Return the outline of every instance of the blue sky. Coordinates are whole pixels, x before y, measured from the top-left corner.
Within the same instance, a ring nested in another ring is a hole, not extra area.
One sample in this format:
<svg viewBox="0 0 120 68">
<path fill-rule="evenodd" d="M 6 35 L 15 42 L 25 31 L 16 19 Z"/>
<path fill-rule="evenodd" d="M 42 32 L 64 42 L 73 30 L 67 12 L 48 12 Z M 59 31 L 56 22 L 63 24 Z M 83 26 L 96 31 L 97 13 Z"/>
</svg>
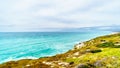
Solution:
<svg viewBox="0 0 120 68">
<path fill-rule="evenodd" d="M 7 31 L 46 31 L 51 29 L 54 30 L 58 28 L 62 29 L 65 28 L 78 28 L 85 27 L 102 26 L 119 25 L 120 25 L 120 0 L 0 0 L 0 32 Z"/>
</svg>

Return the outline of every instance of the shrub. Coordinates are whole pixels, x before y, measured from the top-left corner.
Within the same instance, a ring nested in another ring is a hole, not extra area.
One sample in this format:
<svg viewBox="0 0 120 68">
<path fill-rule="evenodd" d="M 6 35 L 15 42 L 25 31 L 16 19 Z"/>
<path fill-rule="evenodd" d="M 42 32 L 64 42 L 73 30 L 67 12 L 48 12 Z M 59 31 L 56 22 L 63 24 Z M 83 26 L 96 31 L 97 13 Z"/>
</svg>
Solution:
<svg viewBox="0 0 120 68">
<path fill-rule="evenodd" d="M 114 43 L 112 42 L 107 42 L 103 43 L 97 46 L 100 47 L 114 47 Z"/>
</svg>

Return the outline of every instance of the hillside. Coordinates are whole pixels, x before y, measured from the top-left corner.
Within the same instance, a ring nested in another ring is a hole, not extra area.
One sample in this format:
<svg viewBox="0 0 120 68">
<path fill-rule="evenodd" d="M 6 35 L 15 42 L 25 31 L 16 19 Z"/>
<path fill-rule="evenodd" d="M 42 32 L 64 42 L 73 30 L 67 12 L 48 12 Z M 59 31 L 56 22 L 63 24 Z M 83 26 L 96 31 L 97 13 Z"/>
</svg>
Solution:
<svg viewBox="0 0 120 68">
<path fill-rule="evenodd" d="M 62 54 L 55 55 L 55 56 L 39 58 L 40 59 L 24 59 L 16 61 L 11 61 L 1 64 L 0 63 L 0 68 L 119 68 L 120 66 L 120 33 L 115 33 L 117 34 L 113 34 L 99 37 L 92 39 L 88 41 L 83 42 L 75 45 L 75 47 L 67 52 Z"/>
</svg>

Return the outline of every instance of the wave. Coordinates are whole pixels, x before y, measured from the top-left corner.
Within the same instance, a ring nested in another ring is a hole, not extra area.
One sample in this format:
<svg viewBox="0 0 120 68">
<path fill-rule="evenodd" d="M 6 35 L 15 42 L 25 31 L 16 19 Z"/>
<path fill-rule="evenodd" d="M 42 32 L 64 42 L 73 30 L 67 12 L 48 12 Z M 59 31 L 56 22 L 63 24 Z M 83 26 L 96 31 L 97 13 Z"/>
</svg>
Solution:
<svg viewBox="0 0 120 68">
<path fill-rule="evenodd" d="M 18 58 L 10 57 L 2 61 L 0 61 L 0 64 L 3 63 L 10 61 L 17 61 L 23 59 L 39 59 L 37 57 L 29 56 L 25 57 L 22 57 Z"/>
</svg>

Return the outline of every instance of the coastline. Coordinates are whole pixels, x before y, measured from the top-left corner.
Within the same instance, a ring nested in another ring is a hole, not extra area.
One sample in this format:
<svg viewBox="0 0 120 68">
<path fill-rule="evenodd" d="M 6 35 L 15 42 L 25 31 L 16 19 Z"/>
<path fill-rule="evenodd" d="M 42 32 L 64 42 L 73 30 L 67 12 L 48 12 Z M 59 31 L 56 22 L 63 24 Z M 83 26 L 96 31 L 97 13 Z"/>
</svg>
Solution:
<svg viewBox="0 0 120 68">
<path fill-rule="evenodd" d="M 105 65 L 110 64 L 112 63 L 108 63 L 111 62 L 114 60 L 118 60 L 119 59 L 119 56 L 118 55 L 114 55 L 114 53 L 112 52 L 110 51 L 116 50 L 114 51 L 118 51 L 119 47 L 117 44 L 120 44 L 117 42 L 116 41 L 120 39 L 119 37 L 120 33 L 118 33 L 116 34 L 107 35 L 103 36 L 97 37 L 93 39 L 77 44 L 74 48 L 65 53 L 56 55 L 54 56 L 49 57 L 45 57 L 37 59 L 24 59 L 16 61 L 12 61 L 5 63 L 1 64 L 0 67 L 1 68 L 3 67 L 1 66 L 6 66 L 6 63 L 8 67 L 10 65 L 8 64 L 13 64 L 13 67 L 15 63 L 17 63 L 19 67 L 18 68 L 22 65 L 19 65 L 22 63 L 23 66 L 25 66 L 25 68 L 29 67 L 31 68 L 36 67 L 34 68 L 39 68 L 38 66 L 42 65 L 41 68 L 45 68 L 45 67 L 49 68 L 64 67 L 68 68 L 72 68 L 76 67 L 77 68 L 79 65 L 79 67 L 82 66 L 89 66 L 87 67 L 93 66 L 93 67 L 95 66 L 99 68 L 98 66 L 100 65 L 100 67 L 108 67 L 106 66 L 101 64 L 102 63 L 106 62 L 104 63 L 107 64 Z M 98 61 L 103 59 L 106 58 L 105 60 L 107 60 L 105 61 L 101 61 L 100 63 L 99 62 L 97 66 L 97 63 Z M 110 42 L 108 42 L 112 40 L 114 43 L 114 44 Z M 111 52 L 110 54 L 108 54 L 105 52 Z M 94 56 L 94 59 L 90 60 L 89 59 L 90 59 L 93 58 Z M 103 45 L 107 45 L 108 46 L 103 46 Z M 107 62 L 108 60 L 110 61 L 108 62 Z M 105 56 L 104 53 L 106 54 Z M 89 60 L 89 61 L 88 63 L 88 59 Z M 27 62 L 25 63 L 22 62 Z M 99 59 L 98 57 L 99 55 Z M 117 56 L 118 58 L 116 58 Z M 112 59 L 110 60 L 108 59 Z M 113 38 L 115 39 L 112 39 Z M 110 47 L 112 48 L 109 48 Z M 107 55 L 109 56 L 106 56 Z M 80 61 L 82 62 L 79 62 Z M 88 65 L 89 64 L 91 65 Z"/>
<path fill-rule="evenodd" d="M 66 33 L 67 32 L 63 33 L 53 33 L 55 34 L 51 33 L 40 33 L 41 32 L 35 33 L 14 33 L 16 34 L 12 33 L 2 33 L 3 43 L 1 39 L 1 44 L 6 46 L 1 46 L 0 50 L 2 50 L 1 52 L 0 63 L 5 62 L 11 61 L 14 60 L 16 61 L 21 59 L 22 56 L 22 59 L 26 59 L 26 57 L 30 57 L 29 59 L 33 59 L 31 57 L 40 58 L 38 57 L 52 56 L 54 55 L 63 53 L 73 48 L 74 46 L 74 44 L 76 44 L 80 42 L 86 41 L 95 37 L 108 34 L 112 32 L 102 31 L 104 32 L 90 32 L 86 33 L 85 31 L 85 33 L 81 32 Z M 46 35 L 48 35 L 47 37 L 46 39 L 45 37 L 47 36 L 39 37 L 45 34 Z M 57 35 L 58 39 L 54 39 Z M 38 39 L 34 38 L 34 36 L 38 38 L 40 38 Z M 17 40 L 16 36 L 19 36 Z M 45 38 L 43 40 L 43 41 L 40 39 Z M 51 35 L 54 36 L 55 37 L 51 37 Z M 6 43 L 6 41 L 8 42 L 9 40 L 9 43 Z M 39 43 L 40 44 L 35 44 L 35 43 Z M 65 37 L 63 36 L 64 34 L 65 36 Z M 33 38 L 33 39 L 31 38 L 32 36 Z M 32 50 L 33 48 L 35 50 Z M 18 39 L 21 38 L 20 40 Z M 51 34 L 49 35 L 47 34 Z M 14 36 L 16 37 L 13 37 Z M 14 42 L 15 41 L 17 42 Z M 12 47 L 9 47 L 10 46 Z M 60 46 L 62 47 L 59 47 Z M 14 48 L 15 47 L 17 48 Z M 31 48 L 32 46 L 32 49 Z M 40 48 L 42 49 L 39 49 Z M 4 50 L 5 49 L 7 50 Z M 43 50 L 45 51 L 42 51 Z"/>
</svg>

